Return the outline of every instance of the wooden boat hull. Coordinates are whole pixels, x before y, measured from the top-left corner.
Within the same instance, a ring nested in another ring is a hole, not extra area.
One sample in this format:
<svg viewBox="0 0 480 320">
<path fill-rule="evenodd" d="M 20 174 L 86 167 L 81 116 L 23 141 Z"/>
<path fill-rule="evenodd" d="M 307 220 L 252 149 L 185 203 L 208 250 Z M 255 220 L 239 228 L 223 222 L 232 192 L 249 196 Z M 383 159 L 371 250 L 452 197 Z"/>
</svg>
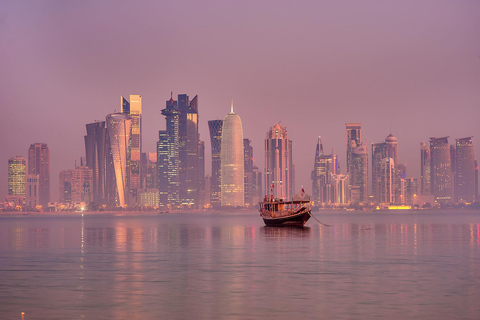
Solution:
<svg viewBox="0 0 480 320">
<path fill-rule="evenodd" d="M 276 218 L 271 217 L 265 218 L 267 217 L 262 217 L 266 226 L 273 226 L 277 227 L 284 226 L 290 226 L 303 227 L 310 217 L 310 211 L 311 213 L 310 209 L 309 211 L 299 213 L 287 216 L 281 217 L 274 217 Z"/>
</svg>

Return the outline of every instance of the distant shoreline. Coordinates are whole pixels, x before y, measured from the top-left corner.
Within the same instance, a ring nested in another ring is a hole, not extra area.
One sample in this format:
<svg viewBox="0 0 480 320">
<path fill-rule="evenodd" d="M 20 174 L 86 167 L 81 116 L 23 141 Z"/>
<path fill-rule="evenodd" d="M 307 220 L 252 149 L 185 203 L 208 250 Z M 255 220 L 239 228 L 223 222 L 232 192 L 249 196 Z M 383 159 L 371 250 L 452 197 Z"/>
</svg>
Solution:
<svg viewBox="0 0 480 320">
<path fill-rule="evenodd" d="M 93 215 L 110 215 L 123 216 L 127 215 L 142 216 L 170 215 L 183 214 L 208 215 L 223 215 L 244 213 L 247 214 L 258 213 L 258 209 L 236 209 L 232 210 L 198 210 L 176 211 L 165 212 L 159 211 L 95 211 L 71 212 L 67 211 L 47 212 L 38 212 L 34 211 L 20 212 L 12 211 L 4 212 L 0 212 L 0 217 L 9 217 L 32 216 L 36 217 L 45 216 L 70 216 Z M 313 215 L 334 214 L 353 214 L 357 215 L 373 213 L 390 214 L 397 214 L 410 213 L 426 214 L 452 212 L 463 212 L 480 213 L 480 209 L 462 209 L 452 208 L 450 209 L 419 209 L 397 210 L 359 210 L 355 211 L 332 209 L 324 209 L 312 212 Z"/>
</svg>

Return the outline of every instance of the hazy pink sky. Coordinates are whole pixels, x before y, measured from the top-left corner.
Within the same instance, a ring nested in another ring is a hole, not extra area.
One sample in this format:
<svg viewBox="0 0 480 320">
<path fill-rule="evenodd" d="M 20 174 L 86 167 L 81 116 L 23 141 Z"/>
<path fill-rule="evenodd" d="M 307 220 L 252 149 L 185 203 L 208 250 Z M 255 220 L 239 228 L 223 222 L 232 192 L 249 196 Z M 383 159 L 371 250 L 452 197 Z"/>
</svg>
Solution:
<svg viewBox="0 0 480 320">
<path fill-rule="evenodd" d="M 480 160 L 480 1 L 367 1 L 133 1 L 4 1 L 0 3 L 0 103 L 2 112 L 0 130 L 0 197 L 7 193 L 7 160 L 14 155 L 26 156 L 29 145 L 35 142 L 47 143 L 51 152 L 51 199 L 58 200 L 58 171 L 74 167 L 74 160 L 84 155 L 85 124 L 104 119 L 105 115 L 119 109 L 120 95 L 140 94 L 143 98 L 143 151 L 154 152 L 159 130 L 165 128 L 165 121 L 160 112 L 172 92 L 199 96 L 200 134 L 207 147 L 206 172 L 211 170 L 207 120 L 222 119 L 229 111 L 231 98 L 235 100 L 235 112 L 242 117 L 245 137 L 253 141 L 256 166 L 264 168 L 264 139 L 269 127 L 279 121 L 286 126 L 293 144 L 297 187 L 304 185 L 308 192 L 311 188 L 310 173 L 312 169 L 317 136 L 321 135 L 326 150 L 332 150 L 339 155 L 341 167 L 345 170 L 345 122 L 361 122 L 363 139 L 369 144 L 383 140 L 391 131 L 399 141 L 399 160 L 407 165 L 407 176 L 419 177 L 419 143 L 433 136 L 449 136 L 452 144 L 455 138 L 474 136 L 476 158 Z"/>
</svg>

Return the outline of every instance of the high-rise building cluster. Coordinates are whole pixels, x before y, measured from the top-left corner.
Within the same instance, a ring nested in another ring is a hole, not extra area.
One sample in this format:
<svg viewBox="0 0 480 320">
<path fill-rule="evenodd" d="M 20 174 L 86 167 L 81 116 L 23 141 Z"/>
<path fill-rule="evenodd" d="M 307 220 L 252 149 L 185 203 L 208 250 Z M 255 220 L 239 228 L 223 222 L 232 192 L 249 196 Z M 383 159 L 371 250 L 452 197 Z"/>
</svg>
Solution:
<svg viewBox="0 0 480 320">
<path fill-rule="evenodd" d="M 340 166 L 336 155 L 332 154 L 328 155 L 324 154 L 323 147 L 320 136 L 317 143 L 312 174 L 312 199 L 315 205 L 320 207 L 341 206 L 348 204 L 357 204 L 387 206 L 391 205 L 412 206 L 439 206 L 456 203 L 471 203 L 480 199 L 478 195 L 478 166 L 474 156 L 472 137 L 463 138 L 455 140 L 455 145 L 449 145 L 448 137 L 430 138 L 429 145 L 423 141 L 420 145 L 420 178 L 407 177 L 407 165 L 399 162 L 398 140 L 390 133 L 383 142 L 371 143 L 371 166 L 368 165 L 368 151 L 361 139 L 361 123 L 346 123 L 346 145 L 347 149 L 346 158 L 346 174 L 340 174 Z M 370 167 L 371 175 L 367 171 Z M 367 180 L 371 176 L 371 183 Z"/>
<path fill-rule="evenodd" d="M 74 168 L 59 171 L 59 204 L 50 203 L 50 152 L 46 143 L 33 143 L 28 150 L 28 157 L 15 156 L 8 160 L 8 192 L 6 202 L 10 208 L 31 210 L 62 209 L 98 210 L 119 208 L 132 210 L 157 209 L 164 211 L 172 210 L 235 207 L 253 207 L 265 196 L 290 200 L 296 193 L 293 142 L 289 138 L 287 128 L 280 123 L 273 124 L 265 134 L 265 165 L 262 171 L 255 162 L 252 141 L 244 137 L 241 117 L 235 113 L 232 100 L 230 112 L 221 120 L 208 120 L 211 150 L 211 175 L 205 175 L 205 144 L 199 136 L 199 97 L 189 98 L 188 94 L 179 94 L 175 101 L 172 93 L 161 112 L 165 119 L 165 129 L 159 131 L 155 152 L 144 152 L 142 145 L 142 97 L 138 95 L 120 96 L 120 111 L 106 115 L 104 120 L 86 124 L 85 155 Z M 407 164 L 400 163 L 399 142 L 391 132 L 382 142 L 371 143 L 371 157 L 366 143 L 362 138 L 362 127 L 360 123 L 346 123 L 346 161 L 343 173 L 337 153 L 325 151 L 321 136 L 317 141 L 311 178 L 312 182 L 311 199 L 316 207 L 371 206 L 437 206 L 478 201 L 478 166 L 474 153 L 472 137 L 455 139 L 453 144 L 449 144 L 449 137 L 431 137 L 428 142 L 420 142 L 420 178 L 407 177 Z"/>
</svg>

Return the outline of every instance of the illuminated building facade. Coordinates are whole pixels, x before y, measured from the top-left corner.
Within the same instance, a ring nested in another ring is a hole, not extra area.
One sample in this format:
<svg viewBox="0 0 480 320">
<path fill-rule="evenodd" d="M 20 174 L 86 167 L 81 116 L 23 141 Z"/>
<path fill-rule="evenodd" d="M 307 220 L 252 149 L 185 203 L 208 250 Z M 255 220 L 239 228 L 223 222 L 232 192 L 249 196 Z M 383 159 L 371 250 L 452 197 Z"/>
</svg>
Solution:
<svg viewBox="0 0 480 320">
<path fill-rule="evenodd" d="M 61 170 L 59 173 L 59 202 L 62 203 L 71 203 L 72 201 L 72 178 L 73 170 Z"/>
<path fill-rule="evenodd" d="M 241 119 L 233 110 L 233 103 L 232 101 L 231 112 L 227 114 L 223 121 L 221 143 L 221 205 L 223 206 L 244 207 L 244 162 L 243 139 L 243 131 Z"/>
<path fill-rule="evenodd" d="M 347 148 L 346 159 L 346 163 L 347 173 L 349 173 L 351 169 L 351 161 L 353 150 L 361 144 L 361 123 L 346 123 L 346 138 L 347 136 L 346 144 Z"/>
<path fill-rule="evenodd" d="M 208 123 L 210 135 L 211 148 L 212 168 L 212 175 L 210 181 L 211 185 L 210 186 L 211 191 L 210 202 L 212 206 L 217 206 L 221 204 L 221 144 L 222 132 L 223 120 L 209 120 Z"/>
<path fill-rule="evenodd" d="M 406 178 L 405 181 L 405 204 L 408 205 L 414 205 L 416 199 L 419 195 L 418 184 L 418 180 L 415 178 Z"/>
<path fill-rule="evenodd" d="M 159 201 L 159 192 L 158 188 L 144 188 L 146 189 L 142 189 L 139 195 L 140 195 L 140 204 L 147 207 L 154 208 L 158 207 Z"/>
<path fill-rule="evenodd" d="M 164 115 L 166 120 L 166 130 L 159 130 L 159 140 L 157 144 L 157 187 L 159 190 L 159 206 L 176 206 L 180 205 L 179 188 L 179 111 L 177 107 L 177 101 L 173 100 L 173 94 L 170 100 L 166 101 L 166 108 L 162 110 L 162 115 Z"/>
<path fill-rule="evenodd" d="M 349 183 L 349 179 L 348 175 L 338 174 L 331 174 L 332 194 L 333 204 L 338 205 L 344 205 L 348 204 L 349 200 L 349 194 L 348 189 Z"/>
<path fill-rule="evenodd" d="M 324 204 L 328 204 L 333 201 L 333 197 L 331 193 L 332 188 L 331 183 L 331 174 L 338 174 L 338 162 L 337 155 L 332 154 L 328 155 L 324 154 L 322 141 L 319 135 L 317 143 L 314 161 L 314 167 L 311 174 L 312 184 L 312 199 L 316 205 Z"/>
<path fill-rule="evenodd" d="M 395 164 L 395 176 L 394 181 L 395 203 L 397 204 L 405 204 L 405 189 L 406 169 L 406 164 Z"/>
<path fill-rule="evenodd" d="M 62 170 L 59 174 L 59 202 L 64 203 L 81 203 L 90 204 L 93 200 L 92 192 L 93 188 L 93 170 L 86 166 L 81 166 L 71 170 Z"/>
<path fill-rule="evenodd" d="M 47 206 L 47 205 L 50 200 L 50 153 L 47 144 L 43 143 L 36 143 L 31 145 L 28 151 L 28 169 L 27 174 L 33 175 L 38 174 L 38 201 L 37 205 Z"/>
<path fill-rule="evenodd" d="M 350 177 L 350 190 L 351 194 L 350 197 L 351 201 L 356 202 L 365 202 L 368 197 L 368 151 L 366 145 L 360 145 L 360 146 L 353 148 L 351 153 L 350 164 L 349 179 Z"/>
<path fill-rule="evenodd" d="M 372 194 L 375 202 L 379 203 L 382 200 L 380 196 L 381 182 L 383 172 L 381 167 L 382 165 L 382 160 L 385 158 L 391 158 L 396 165 L 398 162 L 398 144 L 397 139 L 392 135 L 394 134 L 389 134 L 386 138 L 384 142 L 376 143 L 372 144 L 372 163 L 371 167 L 372 173 Z"/>
<path fill-rule="evenodd" d="M 121 95 L 121 113 L 123 113 L 130 116 L 131 120 L 130 155 L 127 177 L 128 182 L 127 199 L 127 204 L 133 206 L 139 203 L 138 193 L 142 187 L 142 172 L 141 168 L 142 140 L 142 99 L 141 95 L 130 95 L 130 101 L 128 101 Z"/>
<path fill-rule="evenodd" d="M 452 200 L 452 178 L 451 161 L 450 150 L 448 142 L 448 137 L 442 137 L 440 138 L 430 138 L 431 174 L 431 191 L 435 201 L 441 204 L 450 203 Z"/>
<path fill-rule="evenodd" d="M 382 160 L 387 157 L 386 142 L 382 142 L 380 143 L 373 143 L 372 146 L 372 194 L 376 203 L 380 203 L 380 191 L 381 187 L 382 167 Z"/>
<path fill-rule="evenodd" d="M 380 199 L 379 203 L 387 204 L 391 204 L 395 203 L 394 183 L 395 171 L 395 166 L 393 158 L 386 157 L 381 160 L 381 167 L 380 192 Z"/>
<path fill-rule="evenodd" d="M 153 152 L 149 152 L 151 153 L 142 153 L 142 174 L 144 182 L 142 182 L 142 186 L 143 185 L 147 188 L 154 188 L 156 187 L 157 179 L 156 180 L 157 174 L 157 167 L 156 169 L 157 161 L 157 153 Z"/>
<path fill-rule="evenodd" d="M 129 188 L 128 186 L 129 180 L 128 182 L 129 161 L 130 157 L 131 129 L 132 121 L 129 115 L 122 113 L 114 113 L 106 116 L 107 129 L 108 131 L 114 171 L 115 176 L 116 198 L 116 205 L 122 207 L 127 207 L 128 192 Z"/>
<path fill-rule="evenodd" d="M 203 208 L 207 202 L 206 203 L 205 199 L 207 192 L 205 186 L 205 142 L 200 140 L 198 142 L 198 174 L 197 172 L 198 177 L 197 194 L 196 207 Z M 208 197 L 210 197 L 210 193 L 208 190 Z"/>
<path fill-rule="evenodd" d="M 253 146 L 251 146 L 251 139 L 243 139 L 244 153 L 244 186 L 245 202 L 245 206 L 249 207 L 253 207 L 254 187 L 255 187 L 254 182 L 254 175 Z"/>
<path fill-rule="evenodd" d="M 430 147 L 424 142 L 420 142 L 420 157 L 421 161 L 420 166 L 420 195 L 431 195 L 431 164 Z"/>
<path fill-rule="evenodd" d="M 199 177 L 199 144 L 198 121 L 198 96 L 195 96 L 190 102 L 188 94 L 179 94 L 177 106 L 179 113 L 179 194 L 181 205 L 194 206 L 198 205 L 199 179 L 204 177 Z"/>
<path fill-rule="evenodd" d="M 468 137 L 466 138 L 456 139 L 455 150 L 455 198 L 455 202 L 472 203 L 475 199 L 475 170 L 476 170 L 472 137 Z"/>
<path fill-rule="evenodd" d="M 265 143 L 265 195 L 273 195 L 274 198 L 285 199 L 290 199 L 294 194 L 293 175 L 292 148 L 292 142 L 288 137 L 288 133 L 285 127 L 278 123 L 277 122 L 267 133 Z"/>
<path fill-rule="evenodd" d="M 8 159 L 8 196 L 21 196 L 25 197 L 26 193 L 25 191 L 26 185 L 26 166 L 27 162 L 25 158 L 20 156 L 16 156 Z"/>
</svg>

